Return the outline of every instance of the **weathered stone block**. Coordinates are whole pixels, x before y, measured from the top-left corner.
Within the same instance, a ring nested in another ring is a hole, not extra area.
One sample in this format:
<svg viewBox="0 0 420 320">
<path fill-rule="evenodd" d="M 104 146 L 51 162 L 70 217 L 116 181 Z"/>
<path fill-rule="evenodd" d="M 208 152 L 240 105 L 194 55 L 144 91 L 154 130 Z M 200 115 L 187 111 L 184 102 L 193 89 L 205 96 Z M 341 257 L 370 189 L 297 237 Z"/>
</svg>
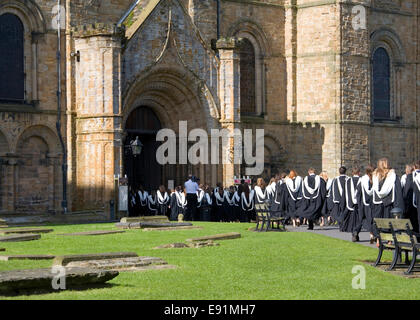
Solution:
<svg viewBox="0 0 420 320">
<path fill-rule="evenodd" d="M 53 255 L 9 255 L 7 256 L 0 256 L 0 261 L 21 260 L 51 260 L 55 258 L 55 256 Z"/>
<path fill-rule="evenodd" d="M 120 230 L 95 230 L 97 231 L 92 231 L 73 233 L 62 234 L 58 234 L 56 235 L 63 236 L 89 236 L 106 235 L 119 233 L 123 233 L 126 231 Z"/>
<path fill-rule="evenodd" d="M 78 261 L 101 260 L 114 259 L 134 257 L 138 257 L 137 253 L 131 252 L 116 252 L 112 253 L 106 253 L 86 254 L 64 255 L 60 256 L 56 256 L 53 262 L 53 265 L 60 265 L 65 266 L 72 262 Z"/>
<path fill-rule="evenodd" d="M 223 240 L 240 238 L 241 236 L 241 234 L 236 232 L 231 232 L 233 233 L 219 234 L 207 236 L 198 237 L 189 239 L 187 239 L 187 241 L 192 242 L 200 241 L 215 240 Z"/>
<path fill-rule="evenodd" d="M 47 228 L 16 228 L 12 229 L 6 229 L 0 230 L 0 234 L 27 234 L 27 233 L 31 234 L 44 233 L 48 233 L 54 231 L 53 229 Z"/>
<path fill-rule="evenodd" d="M 0 242 L 13 242 L 26 241 L 37 240 L 41 238 L 41 235 L 39 234 L 31 234 L 17 235 L 13 234 L 13 235 L 4 236 L 0 236 Z"/>
</svg>

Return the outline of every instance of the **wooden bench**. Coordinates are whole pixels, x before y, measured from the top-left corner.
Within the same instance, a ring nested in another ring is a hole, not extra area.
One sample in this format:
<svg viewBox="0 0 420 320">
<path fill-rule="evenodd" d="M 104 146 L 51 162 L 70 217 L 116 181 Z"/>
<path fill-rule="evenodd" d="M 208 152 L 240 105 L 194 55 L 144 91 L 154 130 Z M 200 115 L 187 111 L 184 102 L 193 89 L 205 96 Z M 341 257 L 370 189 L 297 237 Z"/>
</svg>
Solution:
<svg viewBox="0 0 420 320">
<path fill-rule="evenodd" d="M 394 268 L 402 252 L 405 252 L 406 258 L 406 262 L 408 265 L 408 253 L 411 252 L 412 254 L 412 259 L 410 264 L 406 272 L 403 272 L 407 275 L 413 271 L 415 265 L 418 252 L 420 248 L 420 244 L 416 238 L 420 235 L 414 232 L 410 220 L 406 219 L 394 219 L 391 223 L 391 227 L 394 241 L 395 245 L 395 251 L 393 263 L 390 268 L 390 269 Z"/>
<path fill-rule="evenodd" d="M 276 217 L 272 216 L 269 210 L 268 206 L 260 206 L 259 209 L 256 205 L 256 222 L 257 224 L 255 230 L 261 232 L 261 231 L 265 231 L 267 232 L 270 228 L 280 230 L 280 225 L 281 223 L 284 227 L 285 222 L 285 218 L 281 217 Z M 274 228 L 274 223 L 277 223 L 277 228 Z M 260 229 L 259 230 L 260 223 L 261 225 Z"/>
<path fill-rule="evenodd" d="M 416 242 L 418 234 L 414 233 L 410 220 L 406 219 L 385 219 L 375 218 L 374 222 L 379 234 L 379 250 L 377 259 L 373 266 L 377 266 L 380 262 L 384 250 L 393 250 L 393 259 L 390 266 L 387 270 L 389 271 L 394 269 L 401 258 L 402 251 L 405 253 L 405 263 L 409 265 L 408 253 L 412 252 L 412 260 L 405 274 L 410 274 L 412 271 L 416 262 L 417 253 L 420 248 L 420 244 Z"/>
</svg>

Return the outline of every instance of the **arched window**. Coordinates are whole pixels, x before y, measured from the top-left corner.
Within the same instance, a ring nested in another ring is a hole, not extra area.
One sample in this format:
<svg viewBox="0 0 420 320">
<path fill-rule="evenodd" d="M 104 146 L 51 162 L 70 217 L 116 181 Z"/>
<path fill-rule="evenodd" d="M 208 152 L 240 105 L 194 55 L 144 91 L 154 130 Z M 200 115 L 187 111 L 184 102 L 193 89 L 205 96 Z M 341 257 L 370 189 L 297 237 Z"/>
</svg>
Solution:
<svg viewBox="0 0 420 320">
<path fill-rule="evenodd" d="M 0 100 L 5 101 L 23 102 L 25 98 L 24 57 L 24 28 L 22 22 L 15 14 L 6 13 L 0 16 Z"/>
<path fill-rule="evenodd" d="M 240 94 L 241 114 L 247 115 L 251 115 L 256 114 L 256 90 L 255 86 L 256 78 L 255 50 L 253 45 L 248 39 L 244 38 L 241 43 L 240 56 Z"/>
<path fill-rule="evenodd" d="M 391 119 L 391 71 L 390 58 L 387 52 L 384 48 L 380 47 L 374 52 L 373 59 L 373 113 L 374 119 Z"/>
</svg>

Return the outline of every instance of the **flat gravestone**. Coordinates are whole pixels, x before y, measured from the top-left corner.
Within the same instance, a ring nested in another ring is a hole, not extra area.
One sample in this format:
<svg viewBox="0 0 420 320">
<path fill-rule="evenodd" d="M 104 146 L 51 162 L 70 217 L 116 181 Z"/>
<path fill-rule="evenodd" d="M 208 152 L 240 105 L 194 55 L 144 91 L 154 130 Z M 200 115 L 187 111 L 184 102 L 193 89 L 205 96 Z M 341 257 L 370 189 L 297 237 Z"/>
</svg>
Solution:
<svg viewBox="0 0 420 320">
<path fill-rule="evenodd" d="M 6 249 L 4 248 L 0 248 L 0 251 L 6 251 Z"/>
<path fill-rule="evenodd" d="M 57 273 L 53 273 L 51 268 L 45 269 L 16 270 L 0 272 L 0 290 L 1 294 L 18 293 L 21 291 L 34 290 L 53 290 L 52 285 L 53 280 L 57 275 Z M 66 289 L 77 287 L 102 284 L 118 276 L 118 271 L 108 270 L 100 270 L 84 268 L 65 268 L 65 281 Z"/>
<path fill-rule="evenodd" d="M 240 238 L 241 236 L 241 234 L 236 232 L 231 232 L 233 233 L 219 234 L 207 236 L 204 236 L 195 238 L 187 239 L 187 241 L 192 242 L 202 241 L 213 240 L 223 240 Z"/>
<path fill-rule="evenodd" d="M 197 226 L 177 226 L 175 227 L 167 227 L 149 228 L 144 228 L 143 231 L 167 231 L 182 230 L 199 229 L 203 229 L 203 227 Z"/>
<path fill-rule="evenodd" d="M 17 234 L 11 234 L 13 235 L 4 236 L 0 236 L 0 242 L 11 242 L 26 241 L 37 240 L 41 238 L 41 235 L 39 234 L 21 234 L 23 235 Z"/>
<path fill-rule="evenodd" d="M 56 235 L 63 236 L 88 236 L 105 235 L 112 234 L 123 233 L 126 231 L 120 230 L 99 230 L 95 231 L 91 231 L 72 233 L 58 234 Z"/>
<path fill-rule="evenodd" d="M 175 243 L 162 245 L 154 248 L 155 249 L 159 249 L 178 248 L 198 248 L 215 246 L 219 246 L 221 244 L 216 243 L 211 240 L 207 240 L 209 241 L 203 241 L 187 243 Z"/>
<path fill-rule="evenodd" d="M 169 220 L 167 216 L 145 216 L 141 217 L 125 217 L 120 220 L 121 223 L 126 223 L 145 222 L 159 222 L 163 223 L 165 222 L 169 222 Z"/>
<path fill-rule="evenodd" d="M 181 227 L 192 226 L 192 223 L 172 223 L 146 222 L 133 222 L 131 223 L 118 223 L 115 225 L 117 228 L 128 229 L 136 229 L 155 228 L 172 228 Z"/>
<path fill-rule="evenodd" d="M 65 266 L 72 262 L 79 261 L 99 260 L 116 259 L 123 258 L 138 257 L 137 253 L 131 252 L 115 252 L 113 253 L 102 253 L 92 254 L 68 255 L 56 256 L 53 262 L 53 265 L 58 265 Z"/>
<path fill-rule="evenodd" d="M 27 234 L 48 233 L 53 231 L 53 229 L 41 228 L 16 228 L 12 229 L 6 229 L 0 230 L 0 233 L 3 234 Z"/>
<path fill-rule="evenodd" d="M 1 256 L 0 254 L 0 261 L 20 260 L 51 260 L 55 258 L 55 256 L 53 255 L 15 255 Z"/>
<path fill-rule="evenodd" d="M 104 270 L 129 271 L 145 270 L 156 269 L 171 268 L 175 268 L 175 266 L 168 265 L 166 261 L 160 258 L 152 257 L 131 257 L 129 258 L 120 258 L 110 259 L 96 260 L 82 261 L 72 262 L 67 265 L 69 267 L 75 267 L 90 268 Z"/>
</svg>

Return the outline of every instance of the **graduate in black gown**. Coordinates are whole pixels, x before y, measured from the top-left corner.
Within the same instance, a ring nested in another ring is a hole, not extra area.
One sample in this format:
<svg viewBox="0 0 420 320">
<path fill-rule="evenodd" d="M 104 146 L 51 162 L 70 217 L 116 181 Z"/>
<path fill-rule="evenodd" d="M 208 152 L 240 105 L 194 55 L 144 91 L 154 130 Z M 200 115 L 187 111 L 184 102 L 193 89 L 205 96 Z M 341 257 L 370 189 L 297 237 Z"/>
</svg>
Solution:
<svg viewBox="0 0 420 320">
<path fill-rule="evenodd" d="M 182 186 L 178 186 L 173 194 L 172 193 L 170 206 L 171 208 L 171 213 L 170 220 L 173 221 L 178 221 L 180 217 L 181 214 L 182 216 L 182 220 L 185 215 L 186 208 L 187 204 L 186 196 L 186 192 L 187 191 L 183 190 Z"/>
<path fill-rule="evenodd" d="M 405 207 L 404 218 L 410 219 L 414 230 L 419 230 L 419 223 L 417 213 L 417 209 L 413 203 L 414 181 L 413 177 L 415 169 L 415 165 L 406 165 L 405 174 L 401 178 L 401 183 L 403 192 L 403 196 Z"/>
<path fill-rule="evenodd" d="M 235 199 L 234 201 L 235 190 L 233 186 L 232 186 L 227 190 L 226 190 L 224 194 L 225 198 L 224 205 L 225 214 L 224 212 L 225 218 L 224 222 L 233 222 L 235 219 L 235 211 L 234 213 L 235 205 Z"/>
<path fill-rule="evenodd" d="M 166 190 L 165 186 L 161 185 L 157 191 L 156 193 L 157 199 L 157 213 L 158 215 L 167 216 L 169 219 L 170 214 L 168 209 L 170 202 L 170 198 Z"/>
<path fill-rule="evenodd" d="M 333 180 L 331 188 L 330 201 L 332 201 L 332 208 L 331 215 L 333 220 L 337 222 L 341 225 L 343 218 L 343 213 L 345 209 L 345 183 L 348 178 L 346 174 L 347 170 L 343 165 L 339 170 L 340 175 Z"/>
<path fill-rule="evenodd" d="M 243 185 L 239 185 L 236 189 L 234 193 L 233 200 L 234 204 L 233 209 L 233 214 L 234 218 L 233 221 L 237 222 L 241 222 L 240 211 L 241 194 L 243 189 Z"/>
<path fill-rule="evenodd" d="M 345 201 L 346 205 L 343 212 L 342 222 L 340 226 L 340 231 L 343 232 L 353 233 L 357 223 L 358 217 L 358 204 L 360 201 L 360 193 L 358 192 L 358 188 L 360 181 L 360 170 L 357 166 L 352 169 L 352 177 L 349 177 L 346 181 L 345 190 Z M 351 239 L 355 242 L 356 240 L 355 238 Z"/>
<path fill-rule="evenodd" d="M 255 197 L 254 201 L 255 205 L 255 210 L 257 214 L 260 212 L 264 212 L 268 211 L 268 199 L 267 190 L 264 179 L 262 178 L 257 178 L 257 183 L 254 188 L 254 193 Z"/>
<path fill-rule="evenodd" d="M 300 225 L 299 212 L 299 207 L 302 201 L 302 177 L 298 176 L 295 170 L 291 170 L 289 174 L 285 179 L 284 182 L 286 190 L 285 194 L 286 216 L 292 219 L 293 224 L 293 228 Z"/>
<path fill-rule="evenodd" d="M 128 198 L 128 209 L 129 217 L 134 217 L 138 215 L 136 191 L 131 189 Z"/>
<path fill-rule="evenodd" d="M 158 210 L 158 206 L 157 199 L 156 191 L 152 191 L 150 195 L 148 197 L 148 211 L 151 216 L 157 215 Z"/>
<path fill-rule="evenodd" d="M 211 221 L 212 201 L 211 191 L 209 187 L 210 186 L 204 185 L 202 190 L 199 190 L 198 197 L 198 209 L 200 217 L 200 221 Z"/>
<path fill-rule="evenodd" d="M 270 212 L 273 217 L 286 217 L 287 197 L 287 189 L 286 185 L 284 181 L 286 174 L 284 174 L 283 179 L 281 175 L 279 175 L 276 178 L 277 181 L 274 190 L 274 194 L 271 201 Z"/>
<path fill-rule="evenodd" d="M 324 200 L 326 196 L 326 185 L 324 180 L 320 176 L 315 174 L 315 169 L 311 167 L 308 171 L 308 176 L 306 176 L 303 182 L 302 187 L 302 204 L 300 210 L 300 216 L 306 218 L 308 221 L 308 230 L 313 230 L 314 226 L 314 221 L 321 216 L 321 212 L 323 205 Z"/>
<path fill-rule="evenodd" d="M 225 193 L 221 184 L 219 183 L 218 183 L 216 188 L 214 189 L 212 203 L 213 201 L 212 216 L 212 221 L 217 222 L 225 221 Z"/>
<path fill-rule="evenodd" d="M 420 161 L 415 164 L 415 169 L 412 173 L 413 181 L 413 191 L 412 204 L 415 209 L 416 209 L 417 217 L 416 221 L 419 222 L 417 225 L 413 226 L 413 228 L 414 232 L 419 233 L 420 231 L 420 226 L 419 228 L 420 220 Z"/>
<path fill-rule="evenodd" d="M 378 161 L 377 169 L 374 172 L 372 177 L 373 185 L 372 212 L 373 218 L 393 218 L 391 212 L 392 208 L 399 208 L 404 211 L 404 203 L 400 179 L 391 167 L 387 158 L 383 158 Z M 375 227 L 374 229 L 374 233 L 376 237 L 378 237 L 378 233 Z"/>
<path fill-rule="evenodd" d="M 250 222 L 255 216 L 254 190 L 250 190 L 248 183 L 244 183 L 243 186 L 243 191 L 241 194 L 241 199 L 240 210 L 242 219 L 241 222 L 245 219 L 245 222 Z"/>
<path fill-rule="evenodd" d="M 137 192 L 137 201 L 139 213 L 140 216 L 145 216 L 149 214 L 148 205 L 148 196 L 149 196 L 148 192 L 144 190 L 143 186 L 140 185 Z"/>
<path fill-rule="evenodd" d="M 327 224 L 331 222 L 331 214 L 332 206 L 330 207 L 328 206 L 329 202 L 329 198 L 331 193 L 331 187 L 333 179 L 329 179 L 326 171 L 322 171 L 320 174 L 321 179 L 322 177 L 321 183 L 325 183 L 326 194 L 321 212 L 321 221 L 320 226 L 322 227 Z"/>
<path fill-rule="evenodd" d="M 271 208 L 275 194 L 277 183 L 279 179 L 278 175 L 277 177 L 270 178 L 270 181 L 266 188 L 267 200 L 269 201 L 267 201 L 269 208 Z"/>
<path fill-rule="evenodd" d="M 363 228 L 370 232 L 370 243 L 373 244 L 374 242 L 373 228 L 372 207 L 372 197 L 373 193 L 372 184 L 372 176 L 374 168 L 370 165 L 365 168 L 365 175 L 360 178 L 360 183 L 358 184 L 357 191 L 359 196 L 357 209 L 358 209 L 357 221 L 353 231 L 352 241 L 359 241 L 359 234 Z"/>
</svg>

